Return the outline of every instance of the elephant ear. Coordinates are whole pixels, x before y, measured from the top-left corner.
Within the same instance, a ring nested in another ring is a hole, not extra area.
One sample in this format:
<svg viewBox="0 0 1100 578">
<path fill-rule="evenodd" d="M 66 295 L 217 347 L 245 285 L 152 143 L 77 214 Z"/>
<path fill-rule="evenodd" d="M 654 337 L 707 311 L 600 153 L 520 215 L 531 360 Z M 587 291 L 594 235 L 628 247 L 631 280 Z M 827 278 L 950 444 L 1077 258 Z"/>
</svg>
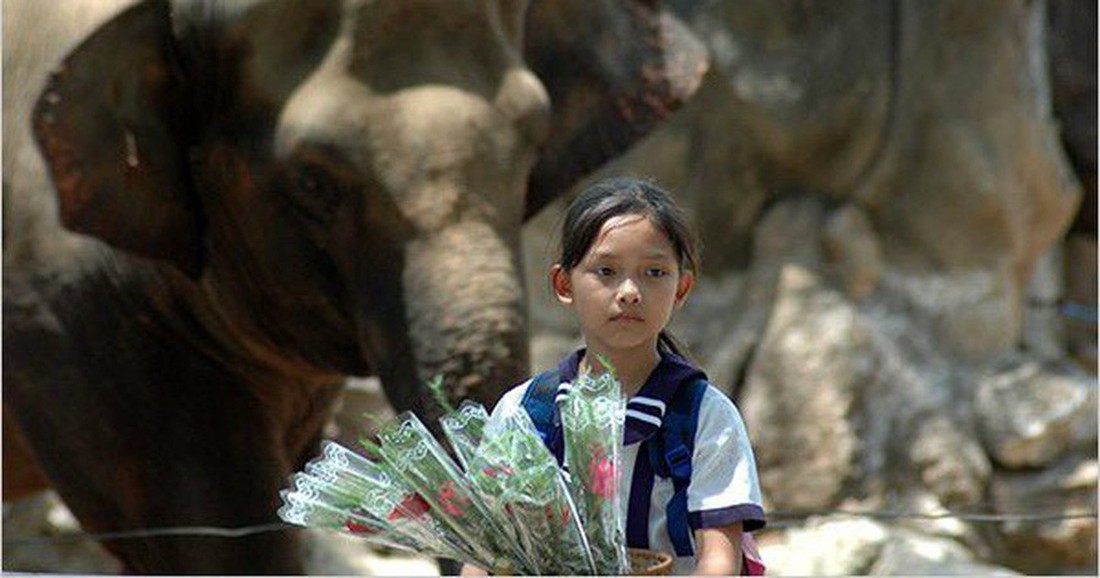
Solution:
<svg viewBox="0 0 1100 578">
<path fill-rule="evenodd" d="M 119 14 L 88 37 L 54 70 L 34 109 L 33 128 L 58 194 L 62 223 L 70 230 L 98 238 L 113 246 L 141 256 L 166 260 L 194 278 L 199 274 L 201 263 L 199 202 L 191 187 L 187 159 L 187 88 L 175 52 L 168 4 L 164 1 L 142 2 Z"/>
<path fill-rule="evenodd" d="M 576 181 L 627 150 L 694 95 L 709 64 L 705 46 L 683 23 L 652 0 L 536 0 L 529 8 L 525 33 L 525 57 L 528 65 L 546 86 L 551 99 L 552 115 L 550 134 L 529 177 L 525 218 L 532 216 Z"/>
</svg>

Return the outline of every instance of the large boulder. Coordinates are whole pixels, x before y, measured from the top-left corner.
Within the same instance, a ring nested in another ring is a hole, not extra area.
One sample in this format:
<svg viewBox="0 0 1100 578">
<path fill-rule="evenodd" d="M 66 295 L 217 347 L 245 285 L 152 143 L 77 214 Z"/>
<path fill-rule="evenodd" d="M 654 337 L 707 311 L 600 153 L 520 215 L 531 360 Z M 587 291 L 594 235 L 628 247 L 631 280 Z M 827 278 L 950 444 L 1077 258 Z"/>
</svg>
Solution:
<svg viewBox="0 0 1100 578">
<path fill-rule="evenodd" d="M 1098 465 L 1094 451 L 1085 453 L 1072 453 L 1046 468 L 997 472 L 991 485 L 993 507 L 1007 518 L 998 525 L 1003 539 L 1004 558 L 1007 563 L 1028 573 L 1049 573 L 1053 568 L 1069 573 L 1095 574 L 1097 555 L 1097 521 L 1096 516 Z"/>
<path fill-rule="evenodd" d="M 1070 450 L 1091 447 L 1094 451 L 1097 439 L 1097 381 L 1069 364 L 1044 363 L 1033 359 L 1011 356 L 992 367 L 975 382 L 975 411 L 985 445 L 990 455 L 1002 466 L 1015 469 L 1047 466 Z"/>
</svg>

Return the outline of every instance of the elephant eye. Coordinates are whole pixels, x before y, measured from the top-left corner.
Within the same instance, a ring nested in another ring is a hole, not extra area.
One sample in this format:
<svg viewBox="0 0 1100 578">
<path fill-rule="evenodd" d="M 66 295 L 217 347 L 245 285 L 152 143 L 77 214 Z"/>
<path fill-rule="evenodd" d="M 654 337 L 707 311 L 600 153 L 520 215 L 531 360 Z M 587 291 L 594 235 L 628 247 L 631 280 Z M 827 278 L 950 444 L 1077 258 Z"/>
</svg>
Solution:
<svg viewBox="0 0 1100 578">
<path fill-rule="evenodd" d="M 342 191 L 330 174 L 320 167 L 309 165 L 298 168 L 293 178 L 292 189 L 292 195 L 296 208 L 310 221 L 322 226 L 330 225 L 335 217 L 343 198 Z"/>
</svg>

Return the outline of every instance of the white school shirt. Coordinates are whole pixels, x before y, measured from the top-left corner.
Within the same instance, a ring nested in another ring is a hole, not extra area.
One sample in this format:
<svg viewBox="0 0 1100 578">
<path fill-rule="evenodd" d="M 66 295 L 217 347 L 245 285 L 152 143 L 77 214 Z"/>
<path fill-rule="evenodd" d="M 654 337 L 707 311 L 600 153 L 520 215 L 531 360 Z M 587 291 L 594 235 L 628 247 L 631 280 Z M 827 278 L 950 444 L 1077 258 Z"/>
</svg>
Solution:
<svg viewBox="0 0 1100 578">
<path fill-rule="evenodd" d="M 701 403 L 692 459 L 692 478 L 687 490 L 688 510 L 692 528 L 723 526 L 741 521 L 748 532 L 764 525 L 764 514 L 754 458 L 748 435 L 738 410 L 725 394 L 708 384 Z M 650 501 L 648 534 L 650 549 L 674 555 L 673 574 L 691 575 L 696 565 L 696 556 L 677 556 L 667 530 L 666 507 L 674 492 L 672 480 L 655 475 Z M 619 486 L 621 518 L 626 521 L 635 464 L 642 442 L 621 447 L 621 476 Z M 515 411 L 524 411 L 521 406 L 524 394 L 532 382 L 529 380 L 505 393 L 494 408 L 491 420 Z M 660 404 L 662 416 L 664 404 L 658 400 L 641 399 L 637 395 L 628 400 L 628 409 L 637 403 Z"/>
</svg>

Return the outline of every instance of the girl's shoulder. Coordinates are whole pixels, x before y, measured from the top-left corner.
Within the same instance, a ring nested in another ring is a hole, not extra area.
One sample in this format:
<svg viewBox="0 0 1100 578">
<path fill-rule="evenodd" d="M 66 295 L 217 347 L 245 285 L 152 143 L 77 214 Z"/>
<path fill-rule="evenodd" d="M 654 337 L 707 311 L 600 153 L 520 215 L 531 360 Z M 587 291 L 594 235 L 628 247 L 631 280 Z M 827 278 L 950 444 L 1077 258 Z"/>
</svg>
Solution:
<svg viewBox="0 0 1100 578">
<path fill-rule="evenodd" d="M 503 394 L 494 407 L 493 413 L 496 414 L 507 409 L 516 408 L 521 405 L 525 394 L 533 379 L 529 378 L 523 382 L 514 386 Z"/>
<path fill-rule="evenodd" d="M 725 392 L 708 382 L 699 407 L 699 423 L 728 424 L 743 427 L 741 415 L 736 405 Z"/>
</svg>

